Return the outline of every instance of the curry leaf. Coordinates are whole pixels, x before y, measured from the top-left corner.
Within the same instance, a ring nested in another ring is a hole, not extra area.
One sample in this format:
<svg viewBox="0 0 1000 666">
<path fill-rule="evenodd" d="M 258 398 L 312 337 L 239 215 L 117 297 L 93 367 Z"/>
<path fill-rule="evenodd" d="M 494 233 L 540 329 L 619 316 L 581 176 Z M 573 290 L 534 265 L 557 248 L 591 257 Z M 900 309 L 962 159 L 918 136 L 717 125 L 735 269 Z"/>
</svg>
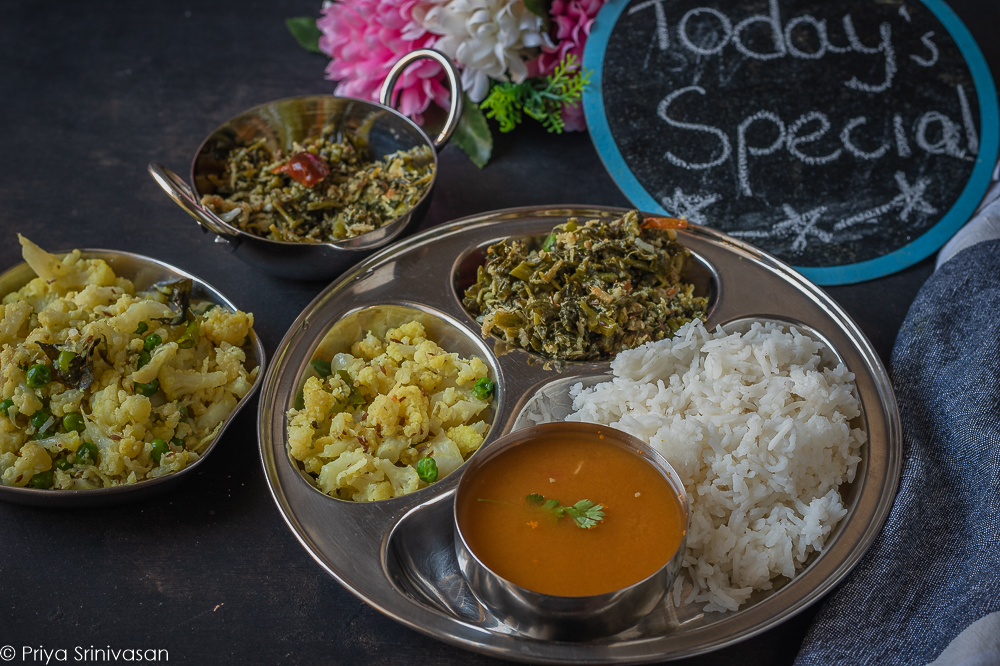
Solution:
<svg viewBox="0 0 1000 666">
<path fill-rule="evenodd" d="M 192 280 L 185 278 L 177 281 L 157 286 L 158 290 L 168 295 L 171 308 L 178 314 L 173 318 L 155 318 L 153 320 L 171 325 L 179 325 L 185 322 L 190 304 L 192 285 Z"/>
<path fill-rule="evenodd" d="M 316 24 L 316 20 L 311 17 L 295 17 L 286 19 L 286 26 L 302 48 L 315 53 L 321 53 L 318 43 L 321 33 Z"/>
<path fill-rule="evenodd" d="M 53 367 L 59 380 L 70 387 L 80 389 L 87 389 L 93 382 L 95 377 L 89 361 L 96 347 L 98 340 L 92 338 L 78 351 L 70 349 L 66 345 L 62 348 L 46 343 L 36 343 L 53 362 Z M 65 370 L 61 369 L 57 361 L 61 351 L 72 351 L 75 355 L 69 362 Z"/>
<path fill-rule="evenodd" d="M 473 103 L 466 97 L 463 107 L 463 113 L 451 140 L 470 157 L 471 161 L 479 168 L 483 168 L 490 159 L 493 146 L 493 141 L 487 121 L 478 105 Z"/>
</svg>

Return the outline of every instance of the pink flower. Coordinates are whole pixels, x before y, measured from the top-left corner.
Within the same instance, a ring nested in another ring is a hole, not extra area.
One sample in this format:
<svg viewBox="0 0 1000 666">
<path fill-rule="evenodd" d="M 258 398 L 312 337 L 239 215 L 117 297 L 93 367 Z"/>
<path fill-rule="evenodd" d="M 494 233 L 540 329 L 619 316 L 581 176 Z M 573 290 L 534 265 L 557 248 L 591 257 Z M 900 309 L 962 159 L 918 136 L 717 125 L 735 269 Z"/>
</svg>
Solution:
<svg viewBox="0 0 1000 666">
<path fill-rule="evenodd" d="M 543 46 L 541 54 L 535 59 L 527 63 L 530 76 L 548 76 L 570 54 L 575 55 L 578 66 L 582 66 L 584 48 L 595 18 L 606 0 L 553 0 L 550 11 L 551 20 L 555 30 L 555 47 Z M 563 105 L 562 114 L 566 131 L 581 131 L 587 129 L 581 103 Z"/>
<path fill-rule="evenodd" d="M 542 47 L 542 53 L 534 60 L 528 63 L 530 76 L 545 76 L 552 73 L 560 62 L 569 54 L 576 56 L 577 62 L 582 63 L 585 44 L 596 15 L 607 0 L 553 0 L 549 14 L 556 31 L 555 38 L 556 43 L 554 47 Z"/>
<path fill-rule="evenodd" d="M 412 16 L 412 10 L 421 0 L 347 0 L 325 3 L 316 25 L 322 33 L 318 48 L 333 59 L 326 69 L 327 78 L 339 82 L 334 93 L 343 96 L 378 101 L 379 91 L 392 65 L 402 56 L 414 49 L 432 47 L 438 36 L 427 32 Z M 422 124 L 422 114 L 432 101 L 446 109 L 448 105 L 449 92 L 442 83 L 445 75 L 440 65 L 430 60 L 423 60 L 408 67 L 396 84 L 398 110 Z"/>
</svg>

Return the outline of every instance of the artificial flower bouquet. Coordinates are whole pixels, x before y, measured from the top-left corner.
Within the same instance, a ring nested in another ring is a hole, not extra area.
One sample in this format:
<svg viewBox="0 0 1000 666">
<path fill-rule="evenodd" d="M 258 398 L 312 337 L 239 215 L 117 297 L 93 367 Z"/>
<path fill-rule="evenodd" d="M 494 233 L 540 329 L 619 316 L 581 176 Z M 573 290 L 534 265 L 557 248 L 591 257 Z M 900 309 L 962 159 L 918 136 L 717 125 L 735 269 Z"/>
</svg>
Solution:
<svg viewBox="0 0 1000 666">
<path fill-rule="evenodd" d="M 502 133 L 513 130 L 528 115 L 553 132 L 584 130 L 585 124 L 580 101 L 590 75 L 582 66 L 584 47 L 596 14 L 606 0 L 337 0 L 324 2 L 320 19 L 308 17 L 288 19 L 287 25 L 303 47 L 326 54 L 332 59 L 326 70 L 327 78 L 339 82 L 335 91 L 338 95 L 378 101 L 379 90 L 392 65 L 403 55 L 418 48 L 434 48 L 450 57 L 460 70 L 465 102 L 462 120 L 452 140 L 481 168 L 489 158 L 493 145 L 487 118 L 496 120 Z M 397 83 L 399 111 L 421 123 L 431 104 L 447 109 L 448 93 L 442 66 L 432 61 L 420 61 L 407 69 Z"/>
</svg>

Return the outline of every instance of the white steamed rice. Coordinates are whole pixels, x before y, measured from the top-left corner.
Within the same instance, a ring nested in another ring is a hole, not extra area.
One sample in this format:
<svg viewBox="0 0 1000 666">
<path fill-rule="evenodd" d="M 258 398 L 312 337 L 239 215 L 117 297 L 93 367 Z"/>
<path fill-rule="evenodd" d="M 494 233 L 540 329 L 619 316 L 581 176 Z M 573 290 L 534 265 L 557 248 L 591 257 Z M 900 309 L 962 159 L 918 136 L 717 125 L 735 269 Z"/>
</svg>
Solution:
<svg viewBox="0 0 1000 666">
<path fill-rule="evenodd" d="M 823 363 L 824 345 L 790 326 L 754 323 L 746 334 L 707 331 L 699 320 L 683 326 L 674 337 L 619 353 L 612 363 L 614 380 L 585 389 L 579 384 L 570 389 L 574 411 L 566 420 L 596 422 L 624 430 L 650 443 L 672 463 L 685 487 L 692 510 L 684 566 L 693 588 L 683 601 L 705 604 L 704 611 L 737 610 L 755 590 L 768 590 L 777 576 L 793 577 L 813 551 L 821 551 L 828 534 L 847 512 L 837 488 L 853 480 L 866 434 L 848 423 L 861 413 L 852 389 L 854 376 L 843 364 Z M 673 592 L 674 604 L 681 603 L 684 576 L 679 576 Z"/>
</svg>

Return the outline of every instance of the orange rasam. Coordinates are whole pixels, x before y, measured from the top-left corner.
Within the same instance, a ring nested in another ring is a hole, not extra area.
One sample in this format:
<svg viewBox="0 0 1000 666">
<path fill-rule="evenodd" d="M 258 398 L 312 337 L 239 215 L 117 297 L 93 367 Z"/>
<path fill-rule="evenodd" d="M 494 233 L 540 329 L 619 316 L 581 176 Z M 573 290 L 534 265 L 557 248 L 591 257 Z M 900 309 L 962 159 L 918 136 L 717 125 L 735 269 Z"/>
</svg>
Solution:
<svg viewBox="0 0 1000 666">
<path fill-rule="evenodd" d="M 681 501 L 657 467 L 634 450 L 621 448 L 598 435 L 589 438 L 554 435 L 526 441 L 495 456 L 463 481 L 464 488 L 456 506 L 459 527 L 471 551 L 494 573 L 530 591 L 559 596 L 586 596 L 611 592 L 632 585 L 655 573 L 673 557 L 681 543 L 686 529 Z M 585 498 L 603 507 L 603 518 L 592 527 L 583 528 L 569 515 L 562 516 L 538 503 L 537 494 L 568 507 Z"/>
</svg>

